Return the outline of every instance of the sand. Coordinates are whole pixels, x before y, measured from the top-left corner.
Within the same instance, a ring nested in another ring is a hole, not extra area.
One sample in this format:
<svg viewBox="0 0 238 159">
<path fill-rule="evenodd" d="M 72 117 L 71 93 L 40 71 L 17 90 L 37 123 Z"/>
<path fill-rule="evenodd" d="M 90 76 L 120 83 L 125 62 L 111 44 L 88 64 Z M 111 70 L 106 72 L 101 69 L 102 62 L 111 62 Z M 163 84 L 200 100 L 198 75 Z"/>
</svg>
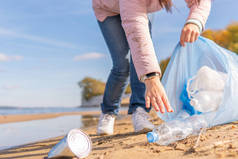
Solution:
<svg viewBox="0 0 238 159">
<path fill-rule="evenodd" d="M 197 136 L 191 136 L 184 140 L 175 143 L 168 146 L 159 146 L 155 144 L 147 143 L 146 134 L 139 134 L 133 132 L 133 128 L 131 122 L 130 116 L 124 115 L 117 120 L 116 119 L 115 130 L 115 134 L 108 136 L 100 136 L 96 135 L 96 125 L 90 125 L 91 126 L 83 129 L 86 133 L 90 135 L 93 143 L 93 149 L 91 153 L 87 158 L 90 159 L 180 159 L 178 158 L 187 159 L 204 159 L 227 158 L 238 158 L 238 122 L 236 122 L 220 126 L 215 127 L 207 130 L 200 136 L 199 141 Z M 41 159 L 46 158 L 49 151 L 62 137 L 56 137 L 58 138 L 51 139 L 17 147 L 9 150 L 0 151 L 0 159 Z M 152 111 L 151 115 L 152 117 L 151 121 L 155 124 L 160 124 L 161 120 L 157 118 L 155 114 Z M 98 122 L 93 122 L 95 124 Z"/>
<path fill-rule="evenodd" d="M 55 118 L 60 116 L 73 115 L 95 115 L 99 113 L 98 111 L 92 111 L 88 112 L 71 112 L 57 113 L 43 114 L 39 114 L 27 115 L 29 114 L 23 115 L 0 115 L 0 124 L 16 122 L 20 122 L 34 120 L 44 119 Z"/>
</svg>

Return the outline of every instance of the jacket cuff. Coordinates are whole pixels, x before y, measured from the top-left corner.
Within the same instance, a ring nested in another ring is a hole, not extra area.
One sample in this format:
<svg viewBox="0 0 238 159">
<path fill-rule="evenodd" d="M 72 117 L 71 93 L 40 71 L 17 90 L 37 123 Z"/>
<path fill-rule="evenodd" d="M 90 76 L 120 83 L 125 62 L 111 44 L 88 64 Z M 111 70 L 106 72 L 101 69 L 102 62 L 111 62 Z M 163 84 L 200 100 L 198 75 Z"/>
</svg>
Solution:
<svg viewBox="0 0 238 159">
<path fill-rule="evenodd" d="M 196 19 L 188 19 L 185 24 L 185 25 L 188 24 L 194 24 L 198 26 L 200 33 L 203 33 L 201 32 L 205 29 L 204 28 L 201 21 Z"/>
</svg>

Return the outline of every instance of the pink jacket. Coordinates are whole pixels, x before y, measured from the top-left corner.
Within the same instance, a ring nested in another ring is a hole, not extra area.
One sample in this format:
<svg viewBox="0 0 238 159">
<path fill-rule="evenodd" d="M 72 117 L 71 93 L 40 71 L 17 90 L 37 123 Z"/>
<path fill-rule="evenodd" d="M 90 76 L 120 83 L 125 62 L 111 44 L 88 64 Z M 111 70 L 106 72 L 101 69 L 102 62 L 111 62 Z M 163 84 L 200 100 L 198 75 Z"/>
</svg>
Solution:
<svg viewBox="0 0 238 159">
<path fill-rule="evenodd" d="M 136 69 L 137 74 L 139 78 L 148 73 L 155 72 L 160 72 L 160 68 L 157 60 L 152 41 L 149 31 L 147 13 L 155 12 L 161 9 L 161 7 L 158 0 L 93 0 L 93 7 L 95 14 L 96 18 L 100 21 L 104 21 L 108 16 L 112 16 L 120 14 L 122 22 L 122 25 L 125 31 L 130 48 L 132 56 L 133 61 Z M 201 0 L 200 4 L 196 6 L 195 0 L 184 0 L 187 2 L 187 6 L 191 9 L 187 20 L 191 20 L 192 19 L 200 21 L 204 29 L 204 27 L 210 12 L 211 4 L 211 0 Z"/>
</svg>

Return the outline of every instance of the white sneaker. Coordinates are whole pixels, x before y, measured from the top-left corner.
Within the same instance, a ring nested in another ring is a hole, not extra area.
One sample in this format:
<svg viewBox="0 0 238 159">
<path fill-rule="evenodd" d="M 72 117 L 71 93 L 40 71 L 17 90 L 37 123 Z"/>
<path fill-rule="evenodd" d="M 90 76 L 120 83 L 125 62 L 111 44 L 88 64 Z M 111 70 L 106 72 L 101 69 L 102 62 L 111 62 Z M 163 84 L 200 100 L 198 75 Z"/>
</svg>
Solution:
<svg viewBox="0 0 238 159">
<path fill-rule="evenodd" d="M 149 119 L 149 115 L 148 114 L 143 108 L 139 107 L 138 107 L 134 113 L 132 115 L 132 120 L 134 128 L 134 131 L 137 132 L 146 132 L 150 131 L 154 129 L 154 125 L 147 119 Z"/>
<path fill-rule="evenodd" d="M 101 113 L 98 125 L 97 132 L 98 135 L 111 135 L 113 134 L 114 126 L 115 117 L 114 115 L 106 114 Z"/>
</svg>

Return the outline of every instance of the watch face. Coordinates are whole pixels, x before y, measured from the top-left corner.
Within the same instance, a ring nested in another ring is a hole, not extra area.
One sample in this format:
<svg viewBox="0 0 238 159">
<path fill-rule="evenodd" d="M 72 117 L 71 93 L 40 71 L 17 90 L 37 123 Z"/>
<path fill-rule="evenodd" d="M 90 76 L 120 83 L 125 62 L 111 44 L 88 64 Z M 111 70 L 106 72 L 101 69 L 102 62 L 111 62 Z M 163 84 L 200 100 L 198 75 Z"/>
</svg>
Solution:
<svg viewBox="0 0 238 159">
<path fill-rule="evenodd" d="M 154 76 L 158 75 L 157 74 L 156 72 L 153 72 L 146 75 L 147 78 Z"/>
</svg>

